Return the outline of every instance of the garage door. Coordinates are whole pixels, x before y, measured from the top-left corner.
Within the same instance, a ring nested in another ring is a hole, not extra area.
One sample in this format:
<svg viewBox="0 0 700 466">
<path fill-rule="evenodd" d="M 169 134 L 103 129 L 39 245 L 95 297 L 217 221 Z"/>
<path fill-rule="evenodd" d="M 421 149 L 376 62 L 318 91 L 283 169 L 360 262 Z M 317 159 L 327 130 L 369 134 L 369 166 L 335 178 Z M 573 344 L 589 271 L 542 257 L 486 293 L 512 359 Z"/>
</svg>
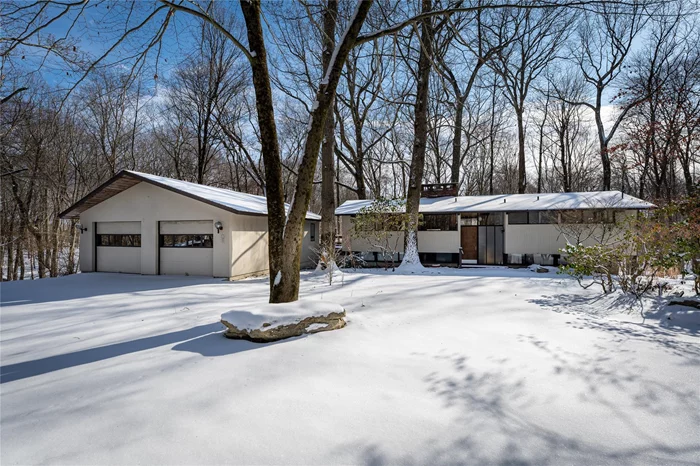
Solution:
<svg viewBox="0 0 700 466">
<path fill-rule="evenodd" d="M 213 276 L 213 220 L 205 221 L 161 221 L 159 228 L 159 244 L 160 248 L 159 259 L 160 263 L 159 272 L 164 275 L 182 275 Z"/>
<path fill-rule="evenodd" d="M 100 222 L 96 224 L 95 236 L 96 270 L 102 272 L 141 273 L 141 222 Z"/>
</svg>

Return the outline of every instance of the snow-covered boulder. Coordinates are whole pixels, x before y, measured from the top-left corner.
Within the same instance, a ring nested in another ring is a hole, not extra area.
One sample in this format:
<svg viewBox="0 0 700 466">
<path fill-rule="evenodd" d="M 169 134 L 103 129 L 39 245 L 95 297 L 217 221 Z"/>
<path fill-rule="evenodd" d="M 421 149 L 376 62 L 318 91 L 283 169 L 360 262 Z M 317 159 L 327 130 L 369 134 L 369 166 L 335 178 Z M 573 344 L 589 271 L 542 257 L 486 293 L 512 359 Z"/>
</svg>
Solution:
<svg viewBox="0 0 700 466">
<path fill-rule="evenodd" d="M 224 335 L 229 338 L 238 339 L 244 339 L 257 342 L 265 342 L 274 341 L 296 336 L 339 329 L 345 326 L 345 310 L 338 304 L 322 301 L 301 300 L 292 303 L 264 304 L 246 309 L 234 309 L 221 315 L 221 322 L 227 329 Z"/>
</svg>

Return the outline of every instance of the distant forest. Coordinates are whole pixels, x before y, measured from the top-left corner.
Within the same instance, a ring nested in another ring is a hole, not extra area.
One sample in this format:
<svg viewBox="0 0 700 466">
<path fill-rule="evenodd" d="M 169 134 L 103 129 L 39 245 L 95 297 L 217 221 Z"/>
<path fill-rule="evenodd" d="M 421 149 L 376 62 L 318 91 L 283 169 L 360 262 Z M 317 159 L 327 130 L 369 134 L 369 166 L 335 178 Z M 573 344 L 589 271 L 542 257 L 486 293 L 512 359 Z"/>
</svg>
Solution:
<svg viewBox="0 0 700 466">
<path fill-rule="evenodd" d="M 116 1 L 8 1 L 0 4 L 2 216 L 2 280 L 56 276 L 77 271 L 77 235 L 74 221 L 59 220 L 58 213 L 124 168 L 251 193 L 269 195 L 274 207 L 282 200 L 324 214 L 323 239 L 329 245 L 334 235 L 333 208 L 347 199 L 407 198 L 410 211 L 416 184 L 454 182 L 464 195 L 511 193 L 617 190 L 660 204 L 692 194 L 700 178 L 700 26 L 694 2 L 672 1 L 492 2 L 488 0 L 356 1 L 312 0 L 270 2 Z M 272 258 L 287 248 L 283 216 L 271 220 Z M 281 257 L 270 269 L 286 267 Z M 266 87 L 272 100 L 265 104 Z"/>
</svg>

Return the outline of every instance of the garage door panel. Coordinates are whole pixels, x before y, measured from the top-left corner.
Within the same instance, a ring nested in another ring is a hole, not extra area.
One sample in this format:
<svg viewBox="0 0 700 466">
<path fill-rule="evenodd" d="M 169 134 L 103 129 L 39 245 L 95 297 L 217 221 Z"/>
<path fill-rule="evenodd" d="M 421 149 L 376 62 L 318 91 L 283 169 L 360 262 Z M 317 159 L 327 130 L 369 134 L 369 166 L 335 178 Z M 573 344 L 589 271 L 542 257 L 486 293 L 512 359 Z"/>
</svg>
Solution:
<svg viewBox="0 0 700 466">
<path fill-rule="evenodd" d="M 141 222 L 100 222 L 96 224 L 96 234 L 141 234 Z"/>
<path fill-rule="evenodd" d="M 164 275 L 181 275 L 204 276 L 213 276 L 213 248 L 160 248 L 161 262 L 160 273 Z"/>
<path fill-rule="evenodd" d="M 160 234 L 211 234 L 213 231 L 213 220 L 206 220 L 204 221 L 160 221 Z"/>
<path fill-rule="evenodd" d="M 96 257 L 95 270 L 99 272 L 141 273 L 141 222 L 98 222 L 95 226 L 95 235 L 96 245 L 95 249 Z"/>
<path fill-rule="evenodd" d="M 159 250 L 160 274 L 167 275 L 213 276 L 213 220 L 204 221 L 160 221 L 160 227 Z"/>
<path fill-rule="evenodd" d="M 141 259 L 140 248 L 136 247 L 97 247 L 97 271 L 102 272 L 137 273 L 141 273 Z"/>
</svg>

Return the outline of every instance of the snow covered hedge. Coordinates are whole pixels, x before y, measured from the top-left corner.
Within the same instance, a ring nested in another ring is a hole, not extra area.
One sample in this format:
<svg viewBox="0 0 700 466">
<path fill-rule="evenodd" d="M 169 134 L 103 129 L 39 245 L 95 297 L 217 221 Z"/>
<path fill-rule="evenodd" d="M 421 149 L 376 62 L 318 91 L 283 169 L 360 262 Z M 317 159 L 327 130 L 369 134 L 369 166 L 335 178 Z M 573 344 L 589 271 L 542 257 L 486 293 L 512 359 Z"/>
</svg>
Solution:
<svg viewBox="0 0 700 466">
<path fill-rule="evenodd" d="M 221 322 L 227 329 L 224 336 L 234 339 L 244 339 L 256 342 L 268 342 L 308 334 L 339 329 L 345 326 L 345 310 L 338 304 L 321 301 L 300 300 L 292 303 L 268 304 L 260 305 L 253 309 L 234 309 L 221 315 Z"/>
</svg>

